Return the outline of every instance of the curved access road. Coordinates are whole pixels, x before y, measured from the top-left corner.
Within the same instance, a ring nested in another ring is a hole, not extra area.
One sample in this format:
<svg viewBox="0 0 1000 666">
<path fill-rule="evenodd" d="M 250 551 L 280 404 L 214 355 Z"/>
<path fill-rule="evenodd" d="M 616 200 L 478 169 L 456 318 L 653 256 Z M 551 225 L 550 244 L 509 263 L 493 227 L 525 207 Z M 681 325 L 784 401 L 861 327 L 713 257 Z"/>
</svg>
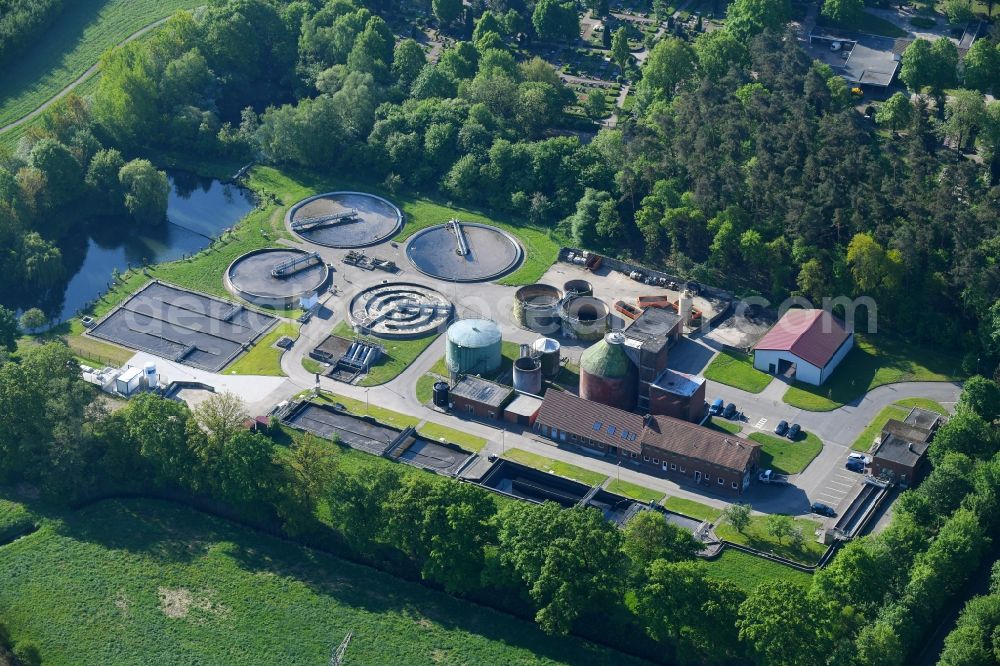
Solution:
<svg viewBox="0 0 1000 666">
<path fill-rule="evenodd" d="M 37 117 L 56 102 L 68 94 L 98 71 L 101 63 L 97 62 L 90 67 L 80 76 L 48 100 L 32 111 L 18 119 L 0 128 L 0 134 L 7 132 Z M 117 44 L 114 49 L 141 37 L 145 34 L 165 23 L 171 16 L 167 16 L 145 26 L 136 31 Z"/>
</svg>

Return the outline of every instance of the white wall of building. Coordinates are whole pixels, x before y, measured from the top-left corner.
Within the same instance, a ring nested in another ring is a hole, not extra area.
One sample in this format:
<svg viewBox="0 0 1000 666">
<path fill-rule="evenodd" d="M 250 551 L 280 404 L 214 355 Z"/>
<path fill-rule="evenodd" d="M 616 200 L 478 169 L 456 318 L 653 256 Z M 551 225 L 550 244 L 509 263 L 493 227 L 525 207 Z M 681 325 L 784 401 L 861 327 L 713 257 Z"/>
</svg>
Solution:
<svg viewBox="0 0 1000 666">
<path fill-rule="evenodd" d="M 754 367 L 759 370 L 771 374 L 776 373 L 781 360 L 796 364 L 795 380 L 817 386 L 823 384 L 832 374 L 837 366 L 852 348 L 854 343 L 854 337 L 852 333 L 841 346 L 827 365 L 821 368 L 810 363 L 787 351 L 759 350 L 754 350 Z M 771 365 L 775 366 L 773 371 Z"/>
</svg>

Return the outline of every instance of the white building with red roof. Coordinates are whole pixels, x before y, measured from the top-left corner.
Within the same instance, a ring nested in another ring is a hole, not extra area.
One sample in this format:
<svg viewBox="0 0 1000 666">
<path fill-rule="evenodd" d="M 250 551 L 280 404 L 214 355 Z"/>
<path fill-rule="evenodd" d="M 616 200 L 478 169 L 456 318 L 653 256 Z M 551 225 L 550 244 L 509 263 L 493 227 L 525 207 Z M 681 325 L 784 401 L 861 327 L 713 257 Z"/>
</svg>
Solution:
<svg viewBox="0 0 1000 666">
<path fill-rule="evenodd" d="M 854 345 L 854 334 L 846 329 L 843 323 L 827 311 L 819 309 L 792 309 L 787 311 L 759 342 L 754 346 L 754 367 L 766 373 L 785 375 L 798 381 L 815 385 L 823 384 Z"/>
</svg>

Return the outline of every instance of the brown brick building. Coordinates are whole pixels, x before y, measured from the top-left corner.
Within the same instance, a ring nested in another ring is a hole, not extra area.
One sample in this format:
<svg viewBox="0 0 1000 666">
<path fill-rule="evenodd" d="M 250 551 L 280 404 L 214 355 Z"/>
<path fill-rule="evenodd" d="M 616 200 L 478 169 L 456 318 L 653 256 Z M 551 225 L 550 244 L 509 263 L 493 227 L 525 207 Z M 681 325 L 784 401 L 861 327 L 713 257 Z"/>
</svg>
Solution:
<svg viewBox="0 0 1000 666">
<path fill-rule="evenodd" d="M 671 417 L 654 415 L 645 417 L 602 404 L 584 400 L 566 392 L 550 391 L 545 396 L 535 422 L 535 431 L 556 442 L 587 447 L 646 473 L 685 483 L 695 484 L 706 490 L 727 495 L 741 495 L 748 487 L 759 462 L 759 447 L 756 443 Z"/>
<path fill-rule="evenodd" d="M 873 475 L 891 480 L 903 487 L 913 485 L 923 475 L 926 465 L 926 452 L 937 429 L 942 420 L 940 416 L 927 410 L 913 408 L 904 420 L 891 419 L 887 421 L 871 451 L 872 456 L 871 469 Z"/>
</svg>

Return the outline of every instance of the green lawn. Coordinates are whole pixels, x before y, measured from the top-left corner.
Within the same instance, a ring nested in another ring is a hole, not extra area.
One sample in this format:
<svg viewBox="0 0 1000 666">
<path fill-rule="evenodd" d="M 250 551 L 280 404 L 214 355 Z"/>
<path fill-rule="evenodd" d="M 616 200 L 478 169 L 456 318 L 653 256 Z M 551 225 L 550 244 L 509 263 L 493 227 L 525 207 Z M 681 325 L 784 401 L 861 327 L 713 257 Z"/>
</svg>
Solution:
<svg viewBox="0 0 1000 666">
<path fill-rule="evenodd" d="M 626 481 L 620 481 L 616 479 L 612 479 L 605 487 L 608 491 L 646 503 L 651 503 L 659 500 L 664 497 L 664 492 L 651 489 Z"/>
<path fill-rule="evenodd" d="M 705 426 L 711 429 L 735 435 L 742 431 L 742 425 L 717 416 L 710 416 L 705 423 Z"/>
<path fill-rule="evenodd" d="M 301 357 L 301 366 L 308 372 L 315 374 L 322 374 L 327 368 L 321 363 L 307 356 Z"/>
<path fill-rule="evenodd" d="M 600 485 L 607 479 L 606 475 L 553 459 L 516 448 L 510 448 L 504 453 L 503 457 L 536 469 L 572 479 L 588 485 L 595 486 Z"/>
<path fill-rule="evenodd" d="M 893 419 L 902 420 L 907 416 L 909 409 L 892 405 L 882 409 L 879 413 L 860 434 L 852 445 L 852 449 L 858 451 L 868 451 L 872 445 L 874 440 L 878 436 L 888 420 Z"/>
<path fill-rule="evenodd" d="M 418 417 L 404 414 L 387 409 L 363 400 L 359 400 L 331 392 L 323 391 L 319 398 L 314 398 L 313 401 L 332 404 L 339 403 L 343 405 L 349 413 L 359 416 L 369 416 L 386 425 L 400 429 L 416 425 L 422 420 Z"/>
<path fill-rule="evenodd" d="M 417 380 L 415 389 L 417 400 L 422 404 L 428 404 L 432 402 L 433 396 L 433 384 L 440 380 L 440 377 L 428 373 L 423 375 Z"/>
<path fill-rule="evenodd" d="M 804 537 L 803 545 L 797 549 L 791 546 L 787 537 L 780 544 L 766 531 L 766 516 L 754 514 L 745 534 L 737 532 L 732 526 L 725 522 L 716 526 L 715 531 L 720 538 L 799 562 L 808 565 L 815 564 L 826 550 L 826 546 L 817 542 L 814 533 L 821 524 L 816 521 L 804 518 L 794 518 L 795 525 L 802 530 Z"/>
<path fill-rule="evenodd" d="M 251 350 L 229 365 L 224 372 L 228 374 L 247 375 L 284 376 L 280 363 L 283 350 L 274 346 L 281 337 L 286 336 L 294 339 L 298 337 L 299 324 L 291 322 L 278 322 L 273 329 L 257 341 Z"/>
<path fill-rule="evenodd" d="M 178 10 L 206 4 L 205 0 L 76 0 L 67 4 L 55 22 L 26 48 L 6 69 L 0 87 L 0 126 L 13 122 L 26 115 L 51 98 L 72 82 L 98 61 L 105 51 L 141 28 Z"/>
<path fill-rule="evenodd" d="M 945 416 L 949 414 L 948 410 L 944 406 L 937 402 L 926 398 L 914 397 L 898 400 L 893 404 L 907 408 L 919 408 L 938 413 Z"/>
<path fill-rule="evenodd" d="M 750 593 L 761 583 L 782 580 L 794 583 L 805 588 L 811 584 L 811 575 L 784 565 L 727 547 L 718 558 L 708 562 L 708 574 L 713 577 L 731 581 L 746 593 Z"/>
<path fill-rule="evenodd" d="M 428 439 L 437 440 L 443 439 L 447 442 L 457 444 L 469 451 L 478 452 L 489 443 L 487 439 L 450 427 L 430 422 L 426 422 L 418 428 L 418 433 Z"/>
<path fill-rule="evenodd" d="M 916 347 L 908 342 L 879 337 L 856 336 L 855 345 L 824 385 L 818 387 L 796 382 L 784 395 L 784 401 L 792 406 L 811 411 L 829 411 L 840 407 L 860 397 L 872 389 L 885 384 L 913 381 L 952 381 L 960 379 L 960 359 L 932 349 Z"/>
<path fill-rule="evenodd" d="M 177 505 L 149 500 L 109 500 L 49 521 L 37 532 L 0 549 L 0 570 L 8 572 L 0 596 L 0 615 L 14 642 L 31 641 L 38 646 L 43 663 L 52 665 L 99 664 L 114 666 L 128 664 L 326 664 L 346 634 L 353 630 L 345 664 L 632 664 L 638 661 L 574 637 L 547 637 L 533 624 L 317 551 L 310 550 Z"/>
<path fill-rule="evenodd" d="M 382 346 L 386 353 L 369 371 L 358 383 L 359 386 L 375 386 L 383 384 L 395 378 L 407 368 L 429 346 L 437 339 L 438 335 L 434 334 L 411 340 L 392 340 L 367 336 L 358 336 L 347 322 L 342 322 L 333 329 L 333 334 L 348 339 L 361 339 Z"/>
<path fill-rule="evenodd" d="M 722 511 L 721 509 L 700 503 L 696 501 L 684 498 L 670 496 L 663 502 L 663 506 L 668 510 L 699 520 L 716 521 Z"/>
<path fill-rule="evenodd" d="M 717 355 L 705 369 L 703 374 L 707 379 L 738 388 L 751 393 L 758 393 L 764 390 L 772 380 L 772 376 L 753 368 L 753 362 L 751 356 L 725 350 Z"/>
<path fill-rule="evenodd" d="M 761 444 L 760 469 L 772 469 L 781 474 L 797 474 L 804 470 L 813 459 L 821 452 L 823 445 L 820 439 L 813 434 L 803 431 L 804 437 L 794 442 L 783 437 L 760 432 L 756 432 L 749 435 L 750 439 Z"/>
</svg>

